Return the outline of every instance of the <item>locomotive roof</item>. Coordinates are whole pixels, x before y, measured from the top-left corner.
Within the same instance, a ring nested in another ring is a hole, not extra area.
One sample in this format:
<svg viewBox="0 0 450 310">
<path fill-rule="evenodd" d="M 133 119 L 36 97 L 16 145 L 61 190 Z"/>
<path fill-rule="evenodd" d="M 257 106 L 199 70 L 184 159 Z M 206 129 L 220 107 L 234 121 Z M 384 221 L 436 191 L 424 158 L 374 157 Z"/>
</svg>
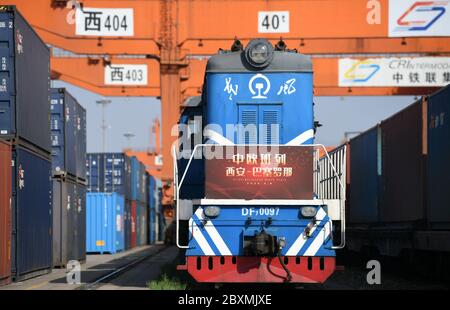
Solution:
<svg viewBox="0 0 450 310">
<path fill-rule="evenodd" d="M 206 67 L 206 72 L 211 73 L 232 72 L 236 73 L 243 72 L 241 73 L 250 72 L 312 72 L 312 62 L 310 57 L 302 54 L 291 52 L 274 51 L 274 56 L 271 62 L 267 67 L 260 69 L 255 68 L 248 64 L 245 58 L 245 51 L 238 51 L 236 52 L 228 52 L 212 56 L 209 60 Z"/>
</svg>

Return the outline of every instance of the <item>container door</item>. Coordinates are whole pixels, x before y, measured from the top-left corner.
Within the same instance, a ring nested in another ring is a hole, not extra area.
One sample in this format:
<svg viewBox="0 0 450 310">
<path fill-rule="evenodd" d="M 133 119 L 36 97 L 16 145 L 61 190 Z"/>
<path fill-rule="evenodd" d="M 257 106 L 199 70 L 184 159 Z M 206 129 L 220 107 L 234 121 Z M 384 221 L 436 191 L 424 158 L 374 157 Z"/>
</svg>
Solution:
<svg viewBox="0 0 450 310">
<path fill-rule="evenodd" d="M 0 28 L 0 59 L 1 63 L 0 70 L 0 137 L 7 137 L 16 134 L 15 121 L 15 96 L 14 98 L 15 91 L 14 78 L 15 74 L 14 57 L 14 30 L 13 28 L 14 18 L 12 13 L 1 12 L 0 15 L 0 23 L 1 23 L 7 26 Z"/>
<path fill-rule="evenodd" d="M 64 101 L 61 93 L 53 91 L 51 95 L 51 134 L 52 156 L 52 165 L 53 171 L 57 173 L 57 174 L 62 173 L 66 170 L 65 139 L 65 130 L 64 107 Z"/>
</svg>

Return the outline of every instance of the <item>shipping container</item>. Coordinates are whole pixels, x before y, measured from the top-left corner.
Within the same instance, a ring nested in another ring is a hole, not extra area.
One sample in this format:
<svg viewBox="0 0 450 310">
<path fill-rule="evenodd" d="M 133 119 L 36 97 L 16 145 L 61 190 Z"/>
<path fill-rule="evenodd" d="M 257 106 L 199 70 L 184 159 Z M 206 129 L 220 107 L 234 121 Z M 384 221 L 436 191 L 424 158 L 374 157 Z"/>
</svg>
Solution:
<svg viewBox="0 0 450 310">
<path fill-rule="evenodd" d="M 13 187 L 12 194 L 12 222 L 13 226 L 12 243 L 12 275 L 14 280 L 19 281 L 35 276 L 50 272 L 52 265 L 52 204 L 51 193 L 52 189 L 51 176 L 51 162 L 49 154 L 39 154 L 37 149 L 31 150 L 31 146 L 26 147 L 22 145 L 13 145 L 12 160 L 13 167 L 12 172 Z"/>
<path fill-rule="evenodd" d="M 450 179 L 450 123 L 449 119 L 450 115 L 450 86 L 447 87 L 428 97 L 428 191 L 428 208 L 427 213 L 429 221 L 435 225 L 444 225 L 448 227 L 450 223 L 450 193 L 449 189 Z"/>
<path fill-rule="evenodd" d="M 125 239 L 125 249 L 131 249 L 131 220 L 132 222 L 131 215 L 131 201 L 129 200 L 125 200 L 125 210 L 124 219 Z"/>
<path fill-rule="evenodd" d="M 131 159 L 131 200 L 134 200 L 143 202 L 147 202 L 147 192 L 146 185 L 147 187 L 146 174 L 147 176 L 145 165 L 139 161 L 134 155 Z"/>
<path fill-rule="evenodd" d="M 137 246 L 147 245 L 148 227 L 148 206 L 141 202 L 137 201 L 136 204 L 137 226 L 136 239 L 137 237 Z"/>
<path fill-rule="evenodd" d="M 140 162 L 139 173 L 140 182 L 139 185 L 139 192 L 138 201 L 145 203 L 147 202 L 148 195 L 147 178 L 148 173 L 146 172 L 146 168 L 144 164 Z"/>
<path fill-rule="evenodd" d="M 381 162 L 382 160 L 382 201 L 380 207 L 380 220 L 383 222 L 395 222 L 410 223 L 423 220 L 425 219 L 424 197 L 425 156 L 426 140 L 426 110 L 426 106 L 419 100 L 381 123 L 382 149 Z"/>
<path fill-rule="evenodd" d="M 92 153 L 87 155 L 86 163 L 87 187 L 87 192 L 104 192 L 104 158 L 102 154 L 96 153 Z"/>
<path fill-rule="evenodd" d="M 87 177 L 87 171 L 85 163 L 86 162 L 87 146 L 87 121 L 86 110 L 79 103 L 76 107 L 76 124 L 77 140 L 76 144 L 77 163 L 76 174 L 77 178 L 81 179 L 81 180 L 85 181 Z"/>
<path fill-rule="evenodd" d="M 85 236 L 86 232 L 85 225 L 86 220 L 85 211 L 85 186 L 76 182 L 76 180 L 69 179 L 53 178 L 53 267 L 65 267 L 70 260 L 75 260 L 82 262 L 86 260 L 85 245 Z"/>
<path fill-rule="evenodd" d="M 153 176 L 149 175 L 148 176 L 147 180 L 148 186 L 148 196 L 149 218 L 149 233 L 148 240 L 149 244 L 154 244 L 156 241 L 156 207 L 157 203 L 156 188 L 156 182 Z"/>
<path fill-rule="evenodd" d="M 124 250 L 125 235 L 124 232 L 124 216 L 125 202 L 124 197 L 116 193 L 87 193 L 86 198 L 86 252 L 91 253 L 108 253 L 113 254 Z"/>
<path fill-rule="evenodd" d="M 75 234 L 76 238 L 76 245 L 74 249 L 75 256 L 79 258 L 77 259 L 80 263 L 86 261 L 86 192 L 86 185 L 83 183 L 77 182 L 76 193 L 77 200 L 76 205 L 76 226 L 78 229 Z"/>
<path fill-rule="evenodd" d="M 2 66 L 0 73 L 2 84 L 0 91 L 0 106 L 1 110 L 0 117 L 0 138 L 11 140 L 24 140 L 46 152 L 51 153 L 50 134 L 50 106 L 49 101 L 50 79 L 50 54 L 49 49 L 14 6 L 2 6 L 0 12 L 0 24 L 4 25 L 0 30 L 0 56 L 2 60 Z"/>
<path fill-rule="evenodd" d="M 51 91 L 51 129 L 52 133 L 51 137 L 52 145 L 52 163 L 54 174 L 66 174 L 85 180 L 86 176 L 85 169 L 86 171 L 86 137 L 85 132 L 86 128 L 85 117 L 85 111 L 77 101 L 70 94 L 65 88 L 53 88 Z"/>
<path fill-rule="evenodd" d="M 129 158 L 128 156 L 122 153 L 105 153 L 103 162 L 105 166 L 104 181 L 104 192 L 115 192 L 129 199 L 129 194 L 127 191 L 129 183 L 130 185 L 131 172 Z"/>
<path fill-rule="evenodd" d="M 11 226 L 11 178 L 11 145 L 5 141 L 0 140 L 0 285 L 4 285 L 9 283 L 11 279 L 11 234 L 12 233 Z"/>
<path fill-rule="evenodd" d="M 115 192 L 123 196 L 127 199 L 129 199 L 131 195 L 131 188 L 132 184 L 131 179 L 131 158 L 122 153 L 91 153 L 87 155 L 87 170 L 88 192 Z"/>
<path fill-rule="evenodd" d="M 131 243 L 131 248 L 135 248 L 137 245 L 137 210 L 136 201 L 131 201 L 131 240 L 130 245 Z"/>
<path fill-rule="evenodd" d="M 350 140 L 350 148 L 351 152 L 350 161 L 350 178 L 352 181 L 349 190 L 349 203 L 348 216 L 350 224 L 357 223 L 374 223 L 378 221 L 379 211 L 379 186 L 381 175 L 381 132 L 379 126 L 375 126 L 358 136 Z"/>
</svg>

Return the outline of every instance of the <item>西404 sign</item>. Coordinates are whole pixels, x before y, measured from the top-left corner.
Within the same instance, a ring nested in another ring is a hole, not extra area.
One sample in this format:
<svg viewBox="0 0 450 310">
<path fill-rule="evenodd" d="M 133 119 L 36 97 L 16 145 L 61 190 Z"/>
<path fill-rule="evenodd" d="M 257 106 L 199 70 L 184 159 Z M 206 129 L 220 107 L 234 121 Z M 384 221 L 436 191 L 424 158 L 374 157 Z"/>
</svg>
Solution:
<svg viewBox="0 0 450 310">
<path fill-rule="evenodd" d="M 134 36 L 134 12 L 132 8 L 120 9 L 98 8 L 77 8 L 76 13 L 76 35 L 93 36 Z"/>
</svg>

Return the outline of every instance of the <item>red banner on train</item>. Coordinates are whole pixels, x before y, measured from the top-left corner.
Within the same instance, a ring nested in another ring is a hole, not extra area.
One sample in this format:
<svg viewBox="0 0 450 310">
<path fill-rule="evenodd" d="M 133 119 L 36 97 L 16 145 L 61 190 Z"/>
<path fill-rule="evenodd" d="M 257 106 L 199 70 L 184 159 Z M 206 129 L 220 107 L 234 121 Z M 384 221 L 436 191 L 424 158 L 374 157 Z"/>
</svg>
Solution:
<svg viewBox="0 0 450 310">
<path fill-rule="evenodd" d="M 224 159 L 215 158 L 206 160 L 205 169 L 206 184 L 205 193 L 207 199 L 312 199 L 313 193 L 313 149 L 309 147 L 277 146 L 277 149 L 250 147 L 227 146 L 223 147 Z"/>
</svg>

